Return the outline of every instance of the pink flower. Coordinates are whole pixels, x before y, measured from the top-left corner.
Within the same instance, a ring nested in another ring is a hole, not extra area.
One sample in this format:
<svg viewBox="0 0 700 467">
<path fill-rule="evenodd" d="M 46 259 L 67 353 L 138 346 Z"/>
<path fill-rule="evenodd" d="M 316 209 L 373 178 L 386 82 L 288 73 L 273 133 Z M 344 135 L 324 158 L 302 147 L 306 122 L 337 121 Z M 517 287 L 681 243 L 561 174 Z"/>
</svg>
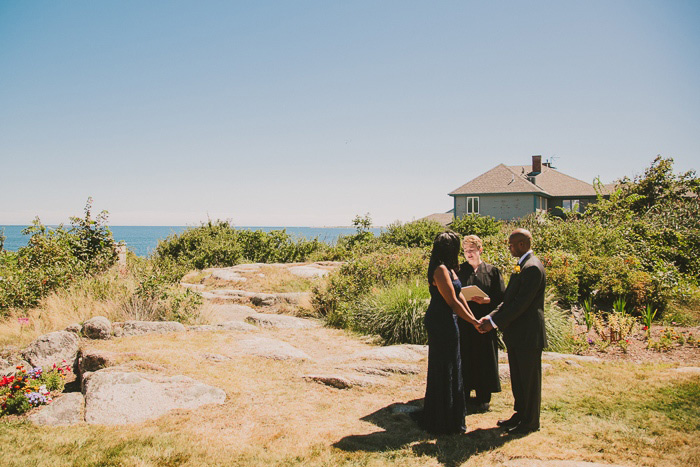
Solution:
<svg viewBox="0 0 700 467">
<path fill-rule="evenodd" d="M 29 323 L 29 318 L 25 317 L 20 317 L 19 319 L 18 317 L 18 322 L 23 325 Z"/>
</svg>

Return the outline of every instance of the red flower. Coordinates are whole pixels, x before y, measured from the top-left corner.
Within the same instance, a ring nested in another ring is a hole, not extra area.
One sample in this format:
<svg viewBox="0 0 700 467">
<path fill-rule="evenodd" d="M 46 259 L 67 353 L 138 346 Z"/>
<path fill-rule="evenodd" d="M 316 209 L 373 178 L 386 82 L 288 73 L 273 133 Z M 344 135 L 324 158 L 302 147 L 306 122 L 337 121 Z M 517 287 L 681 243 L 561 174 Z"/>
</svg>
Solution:
<svg viewBox="0 0 700 467">
<path fill-rule="evenodd" d="M 645 331 L 649 329 L 648 328 L 646 325 L 643 327 L 643 331 L 644 329 Z"/>
</svg>

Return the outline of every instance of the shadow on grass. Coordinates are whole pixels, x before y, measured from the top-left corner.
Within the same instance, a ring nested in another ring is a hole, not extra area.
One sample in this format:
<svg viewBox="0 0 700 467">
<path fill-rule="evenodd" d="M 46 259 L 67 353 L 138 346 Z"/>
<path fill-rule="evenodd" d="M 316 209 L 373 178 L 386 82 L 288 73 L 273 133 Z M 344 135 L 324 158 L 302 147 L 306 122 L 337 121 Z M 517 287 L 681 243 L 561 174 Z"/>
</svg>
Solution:
<svg viewBox="0 0 700 467">
<path fill-rule="evenodd" d="M 353 435 L 345 437 L 333 444 L 335 448 L 350 452 L 360 451 L 373 452 L 388 452 L 407 448 L 411 449 L 416 456 L 431 456 L 444 465 L 450 467 L 461 465 L 474 455 L 480 452 L 486 451 L 499 447 L 516 438 L 504 434 L 502 429 L 496 427 L 488 429 L 477 429 L 461 435 L 446 435 L 435 437 L 420 429 L 407 413 L 395 413 L 395 407 L 406 405 L 420 406 L 420 400 L 414 400 L 405 404 L 395 403 L 374 412 L 362 418 L 362 420 L 372 423 L 384 429 L 384 431 L 363 435 Z"/>
</svg>

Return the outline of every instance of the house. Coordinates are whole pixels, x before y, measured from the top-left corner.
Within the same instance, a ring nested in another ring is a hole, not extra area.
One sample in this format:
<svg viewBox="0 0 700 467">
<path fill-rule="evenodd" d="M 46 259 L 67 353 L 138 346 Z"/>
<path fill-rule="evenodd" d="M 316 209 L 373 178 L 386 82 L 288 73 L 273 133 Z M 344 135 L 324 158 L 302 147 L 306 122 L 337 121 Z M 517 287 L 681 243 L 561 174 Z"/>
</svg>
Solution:
<svg viewBox="0 0 700 467">
<path fill-rule="evenodd" d="M 562 173 L 552 167 L 550 163 L 542 163 L 541 155 L 534 155 L 532 159 L 532 164 L 527 166 L 508 166 L 500 164 L 449 193 L 453 197 L 455 218 L 472 213 L 493 217 L 500 220 L 507 220 L 523 217 L 534 212 L 549 211 L 555 213 L 563 211 L 583 211 L 588 204 L 596 201 L 596 193 L 593 185 Z"/>
</svg>

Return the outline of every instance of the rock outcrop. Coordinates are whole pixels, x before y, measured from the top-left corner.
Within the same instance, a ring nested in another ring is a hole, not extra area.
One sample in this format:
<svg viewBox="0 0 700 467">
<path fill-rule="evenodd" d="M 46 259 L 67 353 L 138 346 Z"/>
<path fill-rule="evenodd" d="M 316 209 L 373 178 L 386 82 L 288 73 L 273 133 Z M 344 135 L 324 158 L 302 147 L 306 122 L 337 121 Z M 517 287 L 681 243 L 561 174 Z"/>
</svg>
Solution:
<svg viewBox="0 0 700 467">
<path fill-rule="evenodd" d="M 79 347 L 79 339 L 74 333 L 63 331 L 57 331 L 40 336 L 27 347 L 22 354 L 25 360 L 33 367 L 49 367 L 54 364 L 59 365 L 64 361 L 72 367 L 76 364 Z"/>
<path fill-rule="evenodd" d="M 83 411 L 84 409 L 84 396 L 80 393 L 75 392 L 63 394 L 48 405 L 41 407 L 41 409 L 28 417 L 28 420 L 38 425 L 61 426 L 74 425 L 84 421 Z"/>
<path fill-rule="evenodd" d="M 221 389 L 210 386 L 184 376 L 169 377 L 133 372 L 120 371 L 113 369 L 98 371 L 87 376 L 84 382 L 85 406 L 85 421 L 90 424 L 117 425 L 140 422 L 158 417 L 174 409 L 195 409 L 207 404 L 222 404 L 226 397 L 225 392 Z"/>
<path fill-rule="evenodd" d="M 124 336 L 134 336 L 154 333 L 157 334 L 161 334 L 177 332 L 185 332 L 186 328 L 181 323 L 173 321 L 127 321 L 123 323 L 114 323 L 115 335 L 119 337 Z"/>
<path fill-rule="evenodd" d="M 307 319 L 284 315 L 277 315 L 271 314 L 257 313 L 251 315 L 246 318 L 247 322 L 263 328 L 305 329 L 321 327 L 319 323 L 315 321 Z"/>
<path fill-rule="evenodd" d="M 112 324 L 106 317 L 98 316 L 90 319 L 85 322 L 82 327 L 82 332 L 87 338 L 94 339 L 108 339 L 112 337 Z"/>
</svg>

